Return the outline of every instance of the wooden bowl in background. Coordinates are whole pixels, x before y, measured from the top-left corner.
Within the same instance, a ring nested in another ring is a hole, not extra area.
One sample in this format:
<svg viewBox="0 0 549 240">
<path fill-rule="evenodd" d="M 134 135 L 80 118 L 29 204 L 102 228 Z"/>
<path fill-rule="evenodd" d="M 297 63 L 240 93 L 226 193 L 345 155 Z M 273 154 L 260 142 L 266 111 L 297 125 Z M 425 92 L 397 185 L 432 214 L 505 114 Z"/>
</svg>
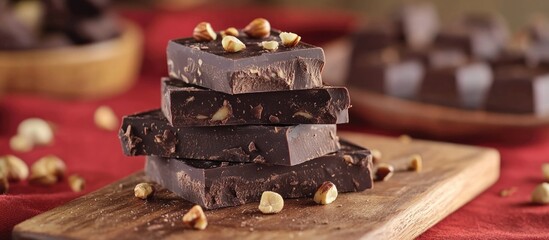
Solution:
<svg viewBox="0 0 549 240">
<path fill-rule="evenodd" d="M 73 46 L 51 49 L 16 51 L 0 51 L 0 86 L 5 85 L 5 91 L 12 92 L 27 92 L 63 98 L 82 98 L 87 99 L 108 97 L 125 91 L 131 87 L 135 81 L 140 68 L 143 38 L 140 29 L 132 23 L 124 22 L 124 31 L 118 38 L 102 42 L 79 46 Z"/>
</svg>

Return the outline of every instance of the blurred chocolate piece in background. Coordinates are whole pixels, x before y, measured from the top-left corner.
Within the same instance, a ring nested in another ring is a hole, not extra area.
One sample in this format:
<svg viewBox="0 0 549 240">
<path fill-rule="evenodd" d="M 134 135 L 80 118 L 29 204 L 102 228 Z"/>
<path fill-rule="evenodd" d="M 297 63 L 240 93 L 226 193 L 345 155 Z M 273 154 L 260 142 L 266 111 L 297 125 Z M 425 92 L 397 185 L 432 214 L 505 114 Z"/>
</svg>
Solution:
<svg viewBox="0 0 549 240">
<path fill-rule="evenodd" d="M 77 16 L 84 17 L 96 17 L 104 13 L 108 9 L 111 4 L 111 0 L 66 0 L 67 7 L 72 14 Z"/>
<path fill-rule="evenodd" d="M 13 15 L 11 11 L 7 9 L 0 12 L 0 50 L 13 50 L 26 49 L 31 47 L 35 45 L 36 40 L 33 35 L 29 28 L 26 26 Z"/>
<path fill-rule="evenodd" d="M 440 33 L 435 43 L 435 45 L 439 47 L 460 49 L 479 59 L 492 59 L 497 58 L 502 50 L 505 49 L 509 40 L 509 30 L 504 20 L 501 16 L 494 14 L 471 13 L 466 15 L 453 26 L 443 29 Z"/>
<path fill-rule="evenodd" d="M 93 17 L 85 18 L 75 19 L 69 28 L 68 34 L 75 43 L 82 44 L 102 41 L 110 39 L 115 37 L 119 35 L 121 31 L 119 23 L 117 17 L 114 13 L 110 12 Z"/>
<path fill-rule="evenodd" d="M 453 107 L 473 109 L 480 109 L 484 102 L 487 93 L 492 83 L 493 78 L 490 66 L 484 63 L 479 62 L 477 63 L 472 63 L 453 68 L 428 69 L 420 91 L 420 99 L 425 102 L 441 105 Z"/>
<path fill-rule="evenodd" d="M 533 68 L 527 67 L 523 65 L 517 65 L 515 66 L 510 66 L 496 70 L 494 74 L 494 81 L 487 98 L 486 105 L 486 110 L 497 112 L 522 113 L 532 113 L 541 116 L 549 114 L 549 69 Z"/>
<path fill-rule="evenodd" d="M 429 47 L 436 37 L 439 30 L 439 19 L 438 14 L 435 8 L 432 4 L 425 2 L 418 2 L 414 3 L 407 3 L 398 8 L 396 15 L 396 24 L 399 36 L 403 39 L 410 48 L 418 50 L 425 49 Z"/>
</svg>

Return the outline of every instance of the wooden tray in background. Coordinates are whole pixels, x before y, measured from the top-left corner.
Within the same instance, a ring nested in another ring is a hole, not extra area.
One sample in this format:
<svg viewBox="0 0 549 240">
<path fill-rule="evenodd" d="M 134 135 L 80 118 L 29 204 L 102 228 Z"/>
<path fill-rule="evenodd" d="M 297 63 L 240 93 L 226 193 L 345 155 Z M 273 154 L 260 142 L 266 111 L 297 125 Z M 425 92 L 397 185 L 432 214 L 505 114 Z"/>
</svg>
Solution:
<svg viewBox="0 0 549 240">
<path fill-rule="evenodd" d="M 257 209 L 257 203 L 205 212 L 210 224 L 205 231 L 196 231 L 183 227 L 181 216 L 193 205 L 157 185 L 158 192 L 152 200 L 144 201 L 133 197 L 133 188 L 136 184 L 147 180 L 142 172 L 137 173 L 94 192 L 30 219 L 16 226 L 13 233 L 14 239 L 233 239 L 412 239 L 426 230 L 491 186 L 499 178 L 499 153 L 491 149 L 426 141 L 414 140 L 410 143 L 404 143 L 394 139 L 371 135 L 344 133 L 341 137 L 357 144 L 381 150 L 385 160 L 399 166 L 407 156 L 418 153 L 424 157 L 424 168 L 423 172 L 398 171 L 388 182 L 376 182 L 374 189 L 358 193 L 341 194 L 334 203 L 325 206 L 315 205 L 311 199 L 286 200 L 284 211 L 275 215 L 262 215 Z"/>
<path fill-rule="evenodd" d="M 455 138 L 475 136 L 499 136 L 503 133 L 507 136 L 515 135 L 518 136 L 534 135 L 549 129 L 549 117 L 540 117 L 529 114 L 508 114 L 479 111 L 466 110 L 406 100 L 388 96 L 352 87 L 349 87 L 353 108 L 351 108 L 351 112 L 359 116 L 365 121 L 384 127 L 413 133 L 426 134 L 430 136 L 445 138 Z"/>
</svg>

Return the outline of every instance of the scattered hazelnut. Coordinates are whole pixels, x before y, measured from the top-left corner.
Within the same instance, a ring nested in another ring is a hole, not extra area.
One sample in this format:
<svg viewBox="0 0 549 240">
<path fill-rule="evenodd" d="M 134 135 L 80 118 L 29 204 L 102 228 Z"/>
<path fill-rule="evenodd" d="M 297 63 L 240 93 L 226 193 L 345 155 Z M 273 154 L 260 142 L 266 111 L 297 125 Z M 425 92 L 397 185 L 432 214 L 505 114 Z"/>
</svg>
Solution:
<svg viewBox="0 0 549 240">
<path fill-rule="evenodd" d="M 61 159 L 56 156 L 52 155 L 48 155 L 41 158 L 37 161 L 31 166 L 31 178 L 37 180 L 35 179 L 46 178 L 38 181 L 44 181 L 49 182 L 53 178 L 56 182 L 64 177 L 66 170 L 66 165 Z"/>
<path fill-rule="evenodd" d="M 415 154 L 410 157 L 410 163 L 408 169 L 413 171 L 418 172 L 422 171 L 422 158 L 420 155 L 416 154 Z"/>
<path fill-rule="evenodd" d="M 75 192 L 79 192 L 83 190 L 85 186 L 85 179 L 78 175 L 74 174 L 74 175 L 69 176 L 68 181 L 70 188 Z"/>
<path fill-rule="evenodd" d="M 374 164 L 379 163 L 381 161 L 382 157 L 382 152 L 377 149 L 371 149 L 372 160 Z"/>
<path fill-rule="evenodd" d="M 288 32 L 283 32 L 279 35 L 283 45 L 287 47 L 293 47 L 297 45 L 300 42 L 301 38 L 300 36 L 294 33 Z"/>
<path fill-rule="evenodd" d="M 2 175 L 10 181 L 19 181 L 24 180 L 28 177 L 29 173 L 29 171 L 28 167 L 25 162 L 24 162 L 19 158 L 15 156 L 11 155 L 8 155 L 0 157 L 0 162 L 2 162 L 3 167 L 1 167 L 0 168 L 2 168 L 3 174 L 0 174 L 0 178 Z"/>
<path fill-rule="evenodd" d="M 375 173 L 375 180 L 380 181 L 387 181 L 393 175 L 394 171 L 394 167 L 391 165 L 383 163 L 382 163 L 380 164 L 379 164 Z"/>
<path fill-rule="evenodd" d="M 276 41 L 263 41 L 262 43 L 261 41 L 261 46 L 262 44 L 263 49 L 268 50 L 269 50 L 273 51 L 278 49 L 279 43 Z"/>
<path fill-rule="evenodd" d="M 222 40 L 222 45 L 225 50 L 225 51 L 230 52 L 232 53 L 241 51 L 246 48 L 245 44 L 243 43 L 237 38 L 233 36 L 225 36 Z"/>
<path fill-rule="evenodd" d="M 193 31 L 193 38 L 197 40 L 198 41 L 211 41 L 216 40 L 217 36 L 217 35 L 211 26 L 210 23 L 206 22 L 202 22 L 198 24 L 197 25 Z"/>
<path fill-rule="evenodd" d="M 325 205 L 329 204 L 336 200 L 338 193 L 336 186 L 331 182 L 329 181 L 325 181 L 318 189 L 315 194 L 313 199 L 316 203 L 320 204 Z"/>
<path fill-rule="evenodd" d="M 36 145 L 46 145 L 52 143 L 53 139 L 53 130 L 48 122 L 42 119 L 38 118 L 30 118 L 21 122 L 18 127 L 18 135 L 25 137 L 29 139 Z"/>
<path fill-rule="evenodd" d="M 95 110 L 94 117 L 94 121 L 97 127 L 98 127 L 105 130 L 112 131 L 116 130 L 117 129 L 119 125 L 118 118 L 110 107 L 106 106 L 100 106 Z"/>
<path fill-rule="evenodd" d="M 184 215 L 182 219 L 184 224 L 198 230 L 203 230 L 207 227 L 208 223 L 205 215 L 200 205 L 195 205 Z"/>
<path fill-rule="evenodd" d="M 502 189 L 499 194 L 502 197 L 508 197 L 514 194 L 517 190 L 517 188 L 516 187 L 512 187 L 510 188 Z"/>
<path fill-rule="evenodd" d="M 398 140 L 405 144 L 407 144 L 411 143 L 412 139 L 409 135 L 403 134 L 404 135 L 400 135 L 398 139 L 400 139 Z"/>
<path fill-rule="evenodd" d="M 262 196 L 258 208 L 262 213 L 267 214 L 279 213 L 283 208 L 284 206 L 284 201 L 281 195 L 275 192 L 270 191 L 266 191 L 261 194 L 263 195 Z"/>
<path fill-rule="evenodd" d="M 256 18 L 247 25 L 243 30 L 248 36 L 256 38 L 263 38 L 268 37 L 270 36 L 271 28 L 269 21 L 263 18 Z"/>
<path fill-rule="evenodd" d="M 135 197 L 142 199 L 146 199 L 150 197 L 154 194 L 155 189 L 154 188 L 151 184 L 147 183 L 140 183 L 136 185 L 134 189 L 134 193 Z"/>
<path fill-rule="evenodd" d="M 8 192 L 9 188 L 9 183 L 7 179 L 5 178 L 0 178 L 0 195 L 5 194 Z"/>
<path fill-rule="evenodd" d="M 542 165 L 542 172 L 544 177 L 546 181 L 549 181 L 549 163 L 545 163 L 543 164 Z"/>
<path fill-rule="evenodd" d="M 354 160 L 352 156 L 348 155 L 343 155 L 343 158 L 346 163 L 350 165 L 354 164 Z"/>
<path fill-rule="evenodd" d="M 239 33 L 237 29 L 233 27 L 228 27 L 230 28 L 225 29 L 227 30 L 221 31 L 221 35 L 222 37 L 229 36 L 235 36 L 235 37 L 239 35 Z"/>
<path fill-rule="evenodd" d="M 16 135 L 12 137 L 11 136 L 9 143 L 11 149 L 18 152 L 27 152 L 31 150 L 34 146 L 33 140 L 29 138 L 22 135 Z"/>
<path fill-rule="evenodd" d="M 542 204 L 548 204 L 549 202 L 549 183 L 542 183 L 536 187 L 532 193 L 531 200 L 533 203 Z"/>
<path fill-rule="evenodd" d="M 56 176 L 52 175 L 31 175 L 29 179 L 29 181 L 31 184 L 38 185 L 49 186 L 54 184 L 57 183 L 58 179 Z"/>
</svg>

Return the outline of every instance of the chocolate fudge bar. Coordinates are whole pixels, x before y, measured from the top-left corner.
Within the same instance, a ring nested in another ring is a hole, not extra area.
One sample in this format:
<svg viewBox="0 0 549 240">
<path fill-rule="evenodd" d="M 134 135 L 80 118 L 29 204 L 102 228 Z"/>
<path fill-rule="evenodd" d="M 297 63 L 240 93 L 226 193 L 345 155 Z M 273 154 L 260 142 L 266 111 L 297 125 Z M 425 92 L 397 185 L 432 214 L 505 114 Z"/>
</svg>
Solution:
<svg viewBox="0 0 549 240">
<path fill-rule="evenodd" d="M 320 157 L 295 166 L 268 166 L 263 164 L 186 160 L 148 156 L 145 169 L 147 175 L 153 180 L 185 199 L 208 209 L 235 206 L 259 201 L 263 191 L 274 191 L 278 193 L 284 198 L 300 198 L 313 196 L 319 186 L 325 181 L 331 181 L 336 185 L 338 192 L 356 192 L 372 188 L 372 162 L 369 150 L 342 142 L 342 149 L 338 152 Z"/>
<path fill-rule="evenodd" d="M 425 102 L 454 107 L 458 107 L 472 109 L 477 109 L 481 108 L 485 100 L 489 88 L 493 81 L 492 71 L 488 65 L 484 63 L 473 63 L 455 68 L 450 68 L 430 69 L 426 71 L 426 74 L 419 93 L 420 100 Z"/>
<path fill-rule="evenodd" d="M 282 165 L 295 165 L 314 158 L 339 150 L 339 143 L 336 134 L 336 125 L 313 125 L 309 124 L 278 126 L 255 125 L 241 126 L 187 127 L 172 127 L 159 109 L 124 117 L 119 134 L 124 153 L 129 156 L 142 155 L 222 161 L 239 162 L 251 162 Z"/>
<path fill-rule="evenodd" d="M 494 81 L 487 98 L 486 103 L 486 111 L 503 112 L 525 114 L 535 114 L 539 116 L 545 116 L 549 114 L 549 71 L 547 70 L 530 68 L 520 65 L 497 69 L 494 75 Z"/>
<path fill-rule="evenodd" d="M 218 36 L 216 40 L 207 42 L 203 41 L 198 41 L 193 38 L 188 38 L 172 40 L 168 43 L 167 52 L 169 75 L 174 78 L 203 87 L 230 94 L 300 89 L 306 89 L 322 87 L 321 72 L 323 68 L 325 59 L 323 49 L 301 42 L 296 47 L 287 47 L 280 45 L 276 51 L 264 50 L 260 43 L 264 41 L 279 41 L 279 31 L 271 31 L 270 37 L 261 38 L 251 38 L 242 33 L 238 37 L 246 46 L 245 50 L 234 53 L 230 53 L 224 50 L 221 43 L 222 37 Z"/>
<path fill-rule="evenodd" d="M 175 79 L 163 78 L 162 83 L 162 110 L 168 121 L 175 126 L 201 126 L 279 124 L 289 125 L 296 124 L 335 124 L 348 122 L 348 109 L 350 105 L 350 99 L 347 89 L 343 87 L 327 87 L 304 90 L 293 90 L 258 93 L 251 93 L 232 95 L 194 86 Z"/>
</svg>

